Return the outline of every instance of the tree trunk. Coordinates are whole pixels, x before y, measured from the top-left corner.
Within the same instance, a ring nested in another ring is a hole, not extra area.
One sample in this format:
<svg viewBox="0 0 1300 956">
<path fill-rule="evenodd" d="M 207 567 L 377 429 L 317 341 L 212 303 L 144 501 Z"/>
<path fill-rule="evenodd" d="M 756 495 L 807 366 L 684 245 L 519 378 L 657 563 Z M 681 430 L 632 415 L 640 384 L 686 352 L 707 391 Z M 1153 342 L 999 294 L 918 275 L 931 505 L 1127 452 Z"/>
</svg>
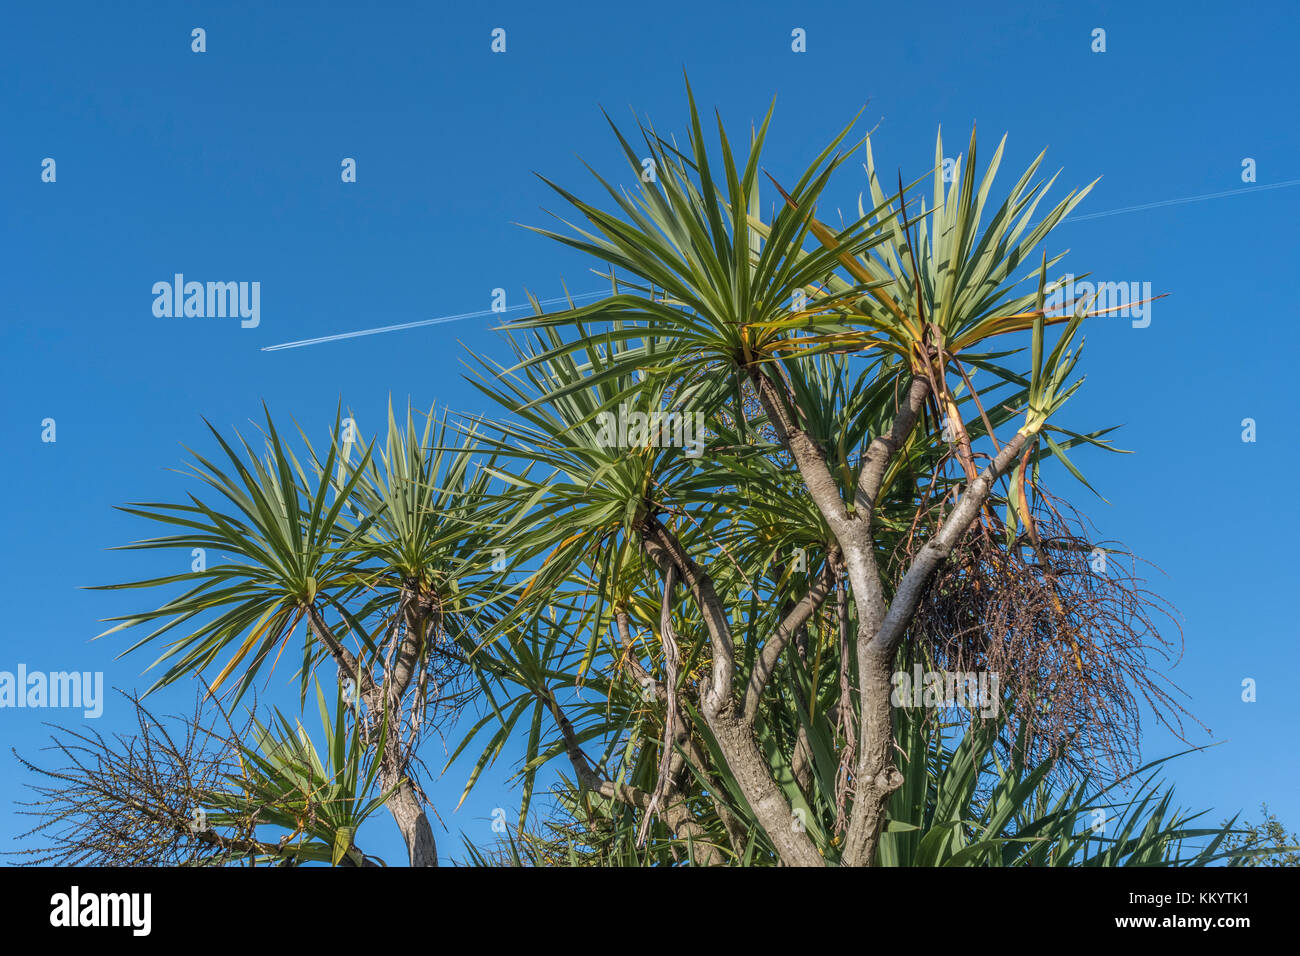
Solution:
<svg viewBox="0 0 1300 956">
<path fill-rule="evenodd" d="M 413 631 L 409 629 L 399 657 L 397 673 L 386 674 L 382 685 L 335 639 L 316 606 L 308 607 L 309 622 L 318 641 L 330 650 L 340 669 L 341 674 L 351 675 L 357 682 L 360 699 L 370 714 L 382 714 L 388 709 L 384 701 L 391 700 L 394 710 L 411 679 L 424 625 L 421 619 L 416 621 L 417 629 Z M 379 782 L 382 790 L 386 791 L 398 783 L 397 789 L 387 798 L 386 805 L 392 814 L 407 845 L 410 866 L 434 867 L 438 865 L 436 846 L 431 827 L 418 794 L 404 772 L 405 766 L 397 766 L 396 748 L 390 741 L 389 752 L 377 755 L 380 762 Z M 409 608 L 411 601 L 403 599 Z"/>
<path fill-rule="evenodd" d="M 386 804 L 398 826 L 407 845 L 410 867 L 436 867 L 438 863 L 436 846 L 431 826 L 418 795 L 409 780 L 403 778 L 397 789 L 388 799 Z M 381 786 L 385 789 L 392 786 L 393 778 L 390 774 L 381 773 Z"/>
<path fill-rule="evenodd" d="M 853 782 L 854 808 L 846 838 L 846 849 L 843 866 L 874 866 L 889 797 L 903 784 L 903 776 L 894 764 L 894 743 L 891 705 L 893 654 L 869 652 L 862 657 L 868 667 L 859 676 L 863 689 L 863 709 L 858 747 L 858 760 Z"/>
<path fill-rule="evenodd" d="M 706 705 L 705 714 L 706 720 L 740 788 L 756 817 L 771 840 L 783 865 L 813 867 L 825 865 L 825 861 L 793 812 L 790 804 L 773 781 L 769 767 L 759 750 L 751 729 L 744 721 L 731 715 L 711 713 Z"/>
</svg>

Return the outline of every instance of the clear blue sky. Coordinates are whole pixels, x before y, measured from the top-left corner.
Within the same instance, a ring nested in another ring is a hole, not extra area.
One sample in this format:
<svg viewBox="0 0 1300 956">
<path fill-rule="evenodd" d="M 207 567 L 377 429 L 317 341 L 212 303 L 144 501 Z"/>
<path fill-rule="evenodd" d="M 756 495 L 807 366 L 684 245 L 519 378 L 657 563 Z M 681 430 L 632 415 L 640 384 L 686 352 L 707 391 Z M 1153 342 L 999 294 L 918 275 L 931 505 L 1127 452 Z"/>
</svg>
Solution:
<svg viewBox="0 0 1300 956">
<path fill-rule="evenodd" d="M 985 157 L 1010 132 L 1002 189 L 1044 145 L 1067 188 L 1104 176 L 1080 214 L 1241 188 L 1242 159 L 1255 159 L 1259 186 L 1300 178 L 1295 5 L 1188 2 L 842 4 L 756 3 L 584 4 L 82 3 L 10 5 L 0 35 L 0 203 L 4 232 L 2 363 L 5 529 L 0 670 L 104 670 L 107 684 L 144 689 L 147 655 L 113 659 L 125 642 L 88 642 L 102 618 L 134 609 L 132 596 L 77 589 L 179 570 L 164 558 L 106 551 L 152 532 L 113 505 L 180 497 L 181 442 L 206 447 L 200 415 L 229 428 L 258 415 L 261 403 L 323 435 L 341 398 L 369 433 L 389 399 L 481 411 L 483 403 L 460 378 L 462 347 L 504 353 L 486 318 L 280 352 L 260 351 L 269 344 L 488 308 L 493 287 L 520 304 L 525 287 L 544 297 L 601 289 L 586 260 L 513 224 L 549 224 L 540 207 L 559 208 L 534 170 L 597 197 L 575 152 L 618 181 L 627 173 L 599 111 L 647 113 L 662 132 L 684 132 L 683 66 L 704 106 L 717 108 L 738 133 L 778 98 L 766 167 L 790 179 L 864 103 L 879 164 L 914 179 L 930 167 L 939 124 L 955 156 L 977 121 Z M 1148 281 L 1161 293 L 1148 329 L 1102 319 L 1088 335 L 1087 383 L 1070 408 L 1075 426 L 1124 425 L 1117 442 L 1137 454 L 1080 456 L 1109 506 L 1065 486 L 1104 532 L 1164 568 L 1152 585 L 1185 614 L 1186 654 L 1172 674 L 1222 746 L 1172 765 L 1181 803 L 1226 814 L 1267 801 L 1293 829 L 1300 826 L 1292 683 L 1300 662 L 1294 613 L 1296 510 L 1286 488 L 1300 455 L 1285 430 L 1294 419 L 1294 285 L 1300 188 L 1285 188 L 1067 223 L 1056 234 L 1074 270 L 1112 281 Z M 261 325 L 244 330 L 235 319 L 156 319 L 151 286 L 179 272 L 192 279 L 260 281 Z M 518 807 L 503 766 L 453 815 L 466 771 L 456 766 L 431 791 L 450 832 L 437 830 L 442 849 L 458 850 L 460 831 L 486 841 L 492 807 Z M 0 845 L 24 827 L 10 810 L 23 793 L 8 747 L 30 754 L 46 739 L 41 720 L 78 722 L 74 712 L 1 710 Z M 403 858 L 396 829 L 385 816 L 364 843 L 395 862 Z M 830 192 L 850 212 L 864 181 L 850 170 Z M 96 729 L 124 730 L 129 715 L 112 699 Z M 1150 724 L 1145 753 L 1168 754 L 1178 743 Z M 191 684 L 159 696 L 162 710 L 187 708 Z M 340 183 L 342 158 L 357 159 L 358 182 Z M 207 30 L 207 53 L 191 53 L 191 28 Z M 507 30 L 506 54 L 489 51 L 494 27 Z M 1242 679 L 1258 681 L 1258 702 L 1241 702 Z M 41 443 L 41 421 L 57 420 L 57 443 Z M 1241 442 L 1244 417 L 1258 421 L 1258 442 Z M 791 52 L 792 29 L 806 29 L 807 53 Z M 57 182 L 41 182 L 43 158 L 57 160 Z M 1106 29 L 1106 53 L 1090 51 L 1096 27 Z"/>
</svg>

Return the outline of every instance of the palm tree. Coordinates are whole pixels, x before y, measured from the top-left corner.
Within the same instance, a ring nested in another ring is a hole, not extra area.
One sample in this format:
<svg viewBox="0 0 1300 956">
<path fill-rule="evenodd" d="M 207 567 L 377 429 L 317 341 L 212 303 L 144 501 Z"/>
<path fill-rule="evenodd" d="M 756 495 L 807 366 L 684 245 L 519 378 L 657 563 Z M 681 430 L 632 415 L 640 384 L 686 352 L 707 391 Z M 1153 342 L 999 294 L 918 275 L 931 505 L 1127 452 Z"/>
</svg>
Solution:
<svg viewBox="0 0 1300 956">
<path fill-rule="evenodd" d="M 1033 221 L 1050 182 L 1035 182 L 1040 154 L 996 207 L 987 207 L 1003 145 L 977 182 L 975 137 L 953 183 L 944 183 L 938 141 L 932 206 L 883 191 L 867 146 L 868 194 L 855 221 L 834 230 L 818 219 L 817 205 L 832 175 L 850 155 L 844 130 L 789 187 L 765 218 L 759 196 L 760 156 L 772 112 L 751 135 L 748 155 L 737 159 L 718 120 L 719 156 L 711 156 L 692 97 L 689 143 L 681 150 L 643 124 L 637 148 L 615 128 L 632 170 L 650 157 L 658 176 L 628 192 L 599 179 L 613 203 L 607 211 L 555 186 L 583 222 L 562 232 L 537 230 L 607 264 L 612 294 L 598 302 L 511 323 L 517 361 L 507 368 L 481 358 L 480 386 L 507 414 L 478 426 L 493 455 L 516 466 L 499 473 L 513 517 L 498 539 L 527 573 L 491 641 L 475 659 L 511 697 L 480 759 L 489 761 L 518 720 L 531 714 L 526 774 L 555 755 L 566 754 L 577 777 L 569 802 L 636 825 L 638 846 L 655 833 L 704 862 L 751 858 L 757 840 L 786 865 L 870 865 L 881 860 L 881 837 L 891 801 L 909 782 L 897 763 L 893 674 L 912 660 L 1007 661 L 1010 647 L 1033 648 L 1030 672 L 1005 675 L 1025 726 L 1024 747 L 1060 756 L 1081 733 L 1080 714 L 1101 713 L 1090 739 L 1104 746 L 1128 738 L 1133 684 L 1173 703 L 1147 672 L 1144 640 L 1153 633 L 1132 579 L 1111 578 L 1087 564 L 1094 545 L 1075 531 L 1043 487 L 1039 465 L 1052 457 L 1083 481 L 1066 451 L 1079 443 L 1109 448 L 1102 429 L 1080 434 L 1055 423 L 1079 385 L 1077 331 L 1091 313 L 1082 301 L 1053 316 L 1044 307 L 1055 257 L 1030 257 L 1088 190 L 1071 192 Z M 702 415 L 709 439 L 701 457 L 690 457 L 650 427 L 623 443 L 609 441 L 611 418 Z M 946 644 L 926 639 L 940 622 L 955 625 Z M 548 720 L 560 736 L 548 743 L 541 730 Z"/>
<path fill-rule="evenodd" d="M 431 410 L 421 431 L 411 410 L 400 424 L 391 410 L 383 444 L 367 443 L 354 462 L 352 423 L 338 419 L 323 457 L 307 445 L 303 461 L 282 440 L 268 412 L 261 451 L 242 438 L 233 443 L 211 429 L 225 457 L 219 464 L 195 452 L 193 474 L 208 491 L 186 504 L 136 504 L 122 510 L 180 530 L 131 545 L 130 549 L 202 549 L 229 559 L 189 572 L 110 588 L 186 587 L 183 593 L 151 611 L 125 616 L 109 632 L 162 621 L 130 650 L 171 638 L 153 666 L 166 665 L 154 688 L 221 662 L 211 692 L 236 679 L 232 700 L 240 700 L 263 669 L 292 644 L 302 658 L 299 674 L 303 705 L 312 675 L 323 661 L 333 661 L 359 721 L 366 747 L 376 755 L 376 782 L 405 839 L 412 866 L 437 865 L 436 847 L 414 768 L 420 741 L 443 709 L 453 712 L 464 702 L 465 655 L 493 607 L 486 543 L 492 525 L 488 474 L 474 461 L 473 438 L 453 442 L 445 417 Z"/>
<path fill-rule="evenodd" d="M 346 689 L 331 740 L 355 734 L 350 774 L 332 799 L 352 806 L 291 856 L 363 864 L 350 822 L 382 800 L 399 825 L 413 866 L 437 863 L 417 756 L 425 731 L 472 699 L 479 709 L 451 760 L 473 754 L 466 795 L 514 735 L 526 736 L 518 846 L 546 861 L 757 863 L 1031 862 L 1047 842 L 1067 847 L 1051 859 L 1149 859 L 1195 832 L 1158 801 L 1146 842 L 1106 855 L 1098 842 L 1074 847 L 1074 826 L 1107 787 L 1069 781 L 1080 763 L 1109 757 L 1121 779 L 1132 767 L 1137 692 L 1172 714 L 1173 701 L 1148 666 L 1148 650 L 1163 651 L 1154 604 L 1118 548 L 1098 543 L 1045 486 L 1040 467 L 1051 458 L 1087 486 L 1067 452 L 1080 444 L 1110 449 L 1105 430 L 1072 431 L 1057 422 L 1077 380 L 1086 301 L 1049 315 L 1049 233 L 1088 191 L 1071 192 L 1035 218 L 1052 181 L 1037 181 L 1040 154 L 995 207 L 989 203 L 1003 145 L 978 177 L 975 135 L 952 183 L 944 183 L 940 140 L 930 203 L 901 181 L 886 194 L 867 145 L 867 187 L 855 221 L 832 229 L 819 218 L 818 202 L 856 148 L 844 129 L 787 188 L 760 165 L 770 111 L 737 158 L 719 118 L 717 152 L 710 154 L 693 97 L 685 149 L 641 126 L 639 148 L 614 128 L 639 185 L 629 193 L 607 184 L 609 211 L 555 186 L 583 223 L 547 235 L 607 264 L 611 293 L 601 301 L 511 323 L 512 363 L 474 356 L 472 380 L 500 412 L 452 425 L 445 414 L 390 416 L 384 438 L 361 443 L 339 414 L 325 449 L 292 451 L 267 415 L 260 446 L 218 433 L 219 462 L 194 454 L 201 493 L 183 504 L 138 503 L 125 510 L 170 529 L 131 548 L 203 549 L 225 560 L 185 573 L 114 587 L 183 589 L 156 609 L 120 618 L 113 630 L 154 625 L 131 649 L 163 642 L 157 686 L 219 666 L 210 686 L 239 699 L 292 644 L 304 706 L 313 674 L 331 661 Z M 998 675 L 1000 715 L 968 712 L 964 744 L 934 734 L 942 704 L 911 714 L 894 699 L 896 672 L 916 666 Z M 292 793 L 334 784 L 281 725 L 265 764 L 261 789 L 293 808 Z M 562 840 L 529 837 L 529 810 L 539 774 L 557 760 L 573 775 L 557 792 Z M 780 199 L 764 211 L 760 175 L 769 177 Z M 655 182 L 642 180 L 643 153 L 654 162 Z"/>
<path fill-rule="evenodd" d="M 1008 712 L 978 725 L 949 724 L 918 708 L 897 710 L 898 759 L 905 772 L 906 784 L 892 795 L 877 861 L 884 866 L 1001 866 L 1014 867 L 1143 866 L 1188 867 L 1227 861 L 1228 865 L 1258 865 L 1280 853 L 1281 838 L 1265 849 L 1257 848 L 1248 831 L 1233 829 L 1235 817 L 1216 827 L 1194 825 L 1203 814 L 1176 809 L 1173 790 L 1156 776 L 1169 757 L 1150 762 L 1118 781 L 1103 784 L 1087 776 L 1063 784 L 1056 775 L 1057 759 L 1050 757 L 1032 768 L 999 757 L 1007 742 Z M 565 777 L 555 789 L 553 812 L 541 823 L 506 835 L 496 847 L 483 848 L 467 842 L 468 861 L 477 866 L 644 866 L 717 861 L 738 865 L 772 865 L 780 862 L 773 846 L 751 815 L 740 821 L 745 837 L 734 851 L 717 852 L 728 843 L 727 827 L 704 805 L 687 839 L 638 842 L 636 823 L 617 800 L 595 798 Z"/>
</svg>

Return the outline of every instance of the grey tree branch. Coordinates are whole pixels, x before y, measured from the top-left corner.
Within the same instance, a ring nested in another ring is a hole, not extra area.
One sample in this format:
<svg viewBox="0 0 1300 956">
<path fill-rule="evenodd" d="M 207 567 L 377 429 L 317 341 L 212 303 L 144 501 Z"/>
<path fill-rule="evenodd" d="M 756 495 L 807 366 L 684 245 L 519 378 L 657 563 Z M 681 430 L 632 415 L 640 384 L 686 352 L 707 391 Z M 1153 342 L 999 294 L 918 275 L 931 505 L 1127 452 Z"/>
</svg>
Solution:
<svg viewBox="0 0 1300 956">
<path fill-rule="evenodd" d="M 896 591 L 891 606 L 873 636 L 866 632 L 860 620 L 858 650 L 862 730 L 853 782 L 854 799 L 846 834 L 843 866 L 872 866 L 889 796 L 903 784 L 903 777 L 894 765 L 891 694 L 894 655 L 921 598 L 926 582 L 978 515 L 998 478 L 1010 467 L 1027 438 L 1019 432 L 968 487 L 935 536 L 920 549 Z"/>
<path fill-rule="evenodd" d="M 401 748 L 389 743 L 379 756 L 379 784 L 384 791 L 395 787 L 385 803 L 402 833 L 407 846 L 410 866 L 438 866 L 436 842 L 419 793 L 406 772 L 406 761 L 400 753 Z M 361 667 L 355 656 L 338 642 L 317 608 L 313 605 L 307 608 L 309 623 L 315 636 L 333 655 L 341 670 L 352 675 L 356 682 L 359 695 L 369 714 L 389 714 L 396 702 L 389 697 L 391 685 L 387 688 L 377 683 L 367 668 Z M 405 640 L 412 640 L 409 630 Z M 405 679 L 409 683 L 409 671 Z"/>
<path fill-rule="evenodd" d="M 757 715 L 763 692 L 785 648 L 796 632 L 808 622 L 830 593 L 834 585 L 834 580 L 828 563 L 825 563 L 814 585 L 795 606 L 769 637 L 755 662 L 745 697 L 743 711 L 746 721 L 752 722 Z"/>
<path fill-rule="evenodd" d="M 704 695 L 705 709 L 734 710 L 733 689 L 735 664 L 733 638 L 724 607 L 718 598 L 711 579 L 689 556 L 675 535 L 654 517 L 647 519 L 643 543 L 649 555 L 666 575 L 669 566 L 674 566 L 692 592 L 709 631 L 712 654 L 712 678 L 709 692 Z"/>
<path fill-rule="evenodd" d="M 721 753 L 758 821 L 773 843 L 781 860 L 790 866 L 823 866 L 824 860 L 806 831 L 796 826 L 791 806 L 773 778 L 769 766 L 757 746 L 751 727 L 737 711 L 732 691 L 735 665 L 730 625 L 708 575 L 692 561 L 673 534 L 653 517 L 646 520 L 642 541 L 648 555 L 665 572 L 674 565 L 690 587 L 710 634 L 713 657 L 712 683 L 709 692 L 702 695 L 702 711 Z"/>
<path fill-rule="evenodd" d="M 651 816 L 659 807 L 670 789 L 675 750 L 674 746 L 680 734 L 676 691 L 680 661 L 680 655 L 672 623 L 672 607 L 673 593 L 678 571 L 673 563 L 666 568 L 661 608 L 660 637 L 664 655 L 666 700 L 663 741 L 655 790 L 644 819 L 638 839 L 638 846 L 643 846 Z"/>
<path fill-rule="evenodd" d="M 862 516 L 871 516 L 888 467 L 911 433 L 923 409 L 929 390 L 928 381 L 918 376 L 912 379 L 904 403 L 898 412 L 887 434 L 878 436 L 871 441 L 865 454 L 855 494 L 856 509 Z"/>
<path fill-rule="evenodd" d="M 856 541 L 860 540 L 860 534 L 855 533 L 855 523 L 847 512 L 837 484 L 827 462 L 825 452 L 811 436 L 798 425 L 778 385 L 762 370 L 751 367 L 749 371 L 761 404 L 780 441 L 793 458 L 812 499 L 843 547 L 846 538 Z"/>
<path fill-rule="evenodd" d="M 1027 438 L 1023 433 L 1017 432 L 979 476 L 968 487 L 935 536 L 921 548 L 899 584 L 888 612 L 871 642 L 872 652 L 884 655 L 893 653 L 915 612 L 929 577 L 952 550 L 962 535 L 977 518 L 995 483 L 1015 461 Z"/>
</svg>

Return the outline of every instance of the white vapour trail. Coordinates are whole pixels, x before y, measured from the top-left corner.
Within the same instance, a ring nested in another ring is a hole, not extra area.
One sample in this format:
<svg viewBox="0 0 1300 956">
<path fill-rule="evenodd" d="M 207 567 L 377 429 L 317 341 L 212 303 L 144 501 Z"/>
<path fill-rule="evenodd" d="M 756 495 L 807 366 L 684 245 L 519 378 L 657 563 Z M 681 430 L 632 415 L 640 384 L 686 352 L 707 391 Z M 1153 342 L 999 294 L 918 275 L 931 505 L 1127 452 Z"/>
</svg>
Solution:
<svg viewBox="0 0 1300 956">
<path fill-rule="evenodd" d="M 1212 193 L 1163 200 L 1088 214 L 1068 216 L 1061 224 L 1085 221 L 1156 208 L 1209 200 L 1300 185 L 1300 178 L 1275 183 L 1255 185 Z M 275 351 L 296 348 L 359 337 L 446 323 L 501 313 L 489 309 L 438 317 L 414 322 L 360 330 L 277 344 L 263 347 L 261 351 Z M 604 296 L 607 292 L 593 292 L 572 296 L 573 302 Z M 567 304 L 570 300 L 567 296 L 541 301 L 540 305 Z M 529 307 L 522 305 L 508 308 L 507 312 Z"/>
<path fill-rule="evenodd" d="M 1195 202 L 1300 185 L 1300 178 L 1276 183 L 1250 186 L 1213 193 L 1163 200 L 1089 214 L 1072 215 L 1063 220 L 1062 223 L 1083 221 L 1161 207 Z"/>
<path fill-rule="evenodd" d="M 261 351 L 277 351 L 378 334 L 446 323 L 472 318 L 498 315 L 531 307 L 531 303 L 506 308 L 503 312 L 489 309 L 444 316 L 412 322 L 359 330 L 276 344 L 263 347 Z M 568 303 L 607 295 L 607 292 L 592 292 L 568 297 L 560 297 L 539 301 L 542 306 Z"/>
</svg>

